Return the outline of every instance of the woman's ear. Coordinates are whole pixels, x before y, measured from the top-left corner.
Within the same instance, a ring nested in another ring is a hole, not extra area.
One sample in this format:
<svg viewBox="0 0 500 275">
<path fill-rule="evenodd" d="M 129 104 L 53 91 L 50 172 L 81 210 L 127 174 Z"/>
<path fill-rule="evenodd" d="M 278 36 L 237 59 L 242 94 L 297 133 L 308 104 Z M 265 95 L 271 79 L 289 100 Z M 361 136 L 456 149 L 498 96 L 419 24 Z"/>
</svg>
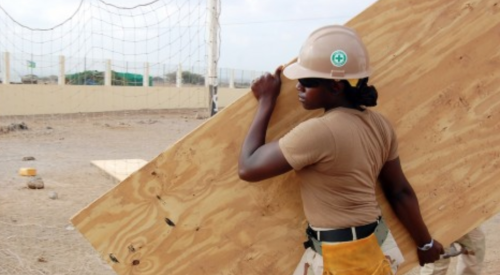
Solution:
<svg viewBox="0 0 500 275">
<path fill-rule="evenodd" d="M 343 91 L 344 89 L 344 83 L 341 81 L 336 80 L 333 80 L 329 81 L 329 89 L 335 94 L 337 94 Z"/>
</svg>

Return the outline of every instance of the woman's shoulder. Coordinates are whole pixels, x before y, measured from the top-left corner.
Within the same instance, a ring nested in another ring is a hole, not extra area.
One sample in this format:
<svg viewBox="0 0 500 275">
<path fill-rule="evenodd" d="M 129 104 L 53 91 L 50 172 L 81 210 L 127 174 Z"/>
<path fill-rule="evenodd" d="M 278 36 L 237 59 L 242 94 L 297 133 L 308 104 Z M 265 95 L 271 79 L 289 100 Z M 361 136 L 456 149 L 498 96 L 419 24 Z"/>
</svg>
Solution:
<svg viewBox="0 0 500 275">
<path fill-rule="evenodd" d="M 386 123 L 392 124 L 389 118 L 382 113 L 378 111 L 367 108 L 365 111 L 367 114 L 368 115 L 376 119 L 384 121 Z"/>
<path fill-rule="evenodd" d="M 372 121 L 375 121 L 374 125 L 377 125 L 378 130 L 379 129 L 387 136 L 395 137 L 395 129 L 390 119 L 383 114 L 379 112 L 373 110 L 369 110 L 371 118 L 372 116 Z"/>
<path fill-rule="evenodd" d="M 318 116 L 320 117 L 313 117 L 306 120 L 298 124 L 295 128 L 298 128 L 307 131 L 312 131 L 318 129 L 324 128 L 324 120 L 322 116 Z"/>
</svg>

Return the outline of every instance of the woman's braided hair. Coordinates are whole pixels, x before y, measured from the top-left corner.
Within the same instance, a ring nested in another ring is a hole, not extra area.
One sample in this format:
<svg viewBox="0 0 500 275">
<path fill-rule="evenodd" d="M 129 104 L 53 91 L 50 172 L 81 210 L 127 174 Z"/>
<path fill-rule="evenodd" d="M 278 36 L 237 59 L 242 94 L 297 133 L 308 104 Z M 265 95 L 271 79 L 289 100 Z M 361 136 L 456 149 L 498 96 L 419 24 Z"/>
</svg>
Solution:
<svg viewBox="0 0 500 275">
<path fill-rule="evenodd" d="M 363 78 L 358 80 L 356 87 L 352 87 L 347 80 L 341 80 L 345 86 L 345 94 L 348 100 L 356 106 L 359 107 L 371 107 L 377 105 L 378 93 L 375 87 L 367 84 L 369 77 Z"/>
</svg>

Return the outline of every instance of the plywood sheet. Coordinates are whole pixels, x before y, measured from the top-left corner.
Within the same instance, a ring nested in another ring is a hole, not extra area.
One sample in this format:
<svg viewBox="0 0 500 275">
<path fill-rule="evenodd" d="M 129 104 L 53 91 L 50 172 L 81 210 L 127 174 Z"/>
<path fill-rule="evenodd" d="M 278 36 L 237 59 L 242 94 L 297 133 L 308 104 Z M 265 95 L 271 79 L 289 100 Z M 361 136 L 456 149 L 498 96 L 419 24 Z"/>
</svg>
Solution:
<svg viewBox="0 0 500 275">
<path fill-rule="evenodd" d="M 370 52 L 375 73 L 371 81 L 380 90 L 379 110 L 394 123 L 400 142 L 400 152 L 405 172 L 418 194 L 423 215 L 434 236 L 446 245 L 499 211 L 500 141 L 500 52 L 497 45 L 500 40 L 500 8 L 496 1 L 400 0 L 381 0 L 348 23 L 360 32 Z M 74 225 L 119 274 L 291 274 L 302 253 L 304 219 L 295 175 L 291 173 L 258 183 L 241 182 L 237 176 L 237 160 L 240 147 L 255 111 L 256 103 L 251 94 L 247 94 L 176 143 L 72 218 Z M 271 122 L 268 139 L 276 139 L 302 121 L 321 113 L 303 111 L 298 102 L 294 82 L 284 80 L 281 96 Z M 405 231 L 394 217 L 383 197 L 379 196 L 386 218 L 407 260 L 402 272 L 408 270 L 416 264 L 415 246 Z"/>
<path fill-rule="evenodd" d="M 135 172 L 145 165 L 148 161 L 141 159 L 117 159 L 115 160 L 95 160 L 91 161 L 91 165 L 92 164 L 100 169 L 114 179 L 121 182 L 127 177 L 134 172 Z"/>
</svg>

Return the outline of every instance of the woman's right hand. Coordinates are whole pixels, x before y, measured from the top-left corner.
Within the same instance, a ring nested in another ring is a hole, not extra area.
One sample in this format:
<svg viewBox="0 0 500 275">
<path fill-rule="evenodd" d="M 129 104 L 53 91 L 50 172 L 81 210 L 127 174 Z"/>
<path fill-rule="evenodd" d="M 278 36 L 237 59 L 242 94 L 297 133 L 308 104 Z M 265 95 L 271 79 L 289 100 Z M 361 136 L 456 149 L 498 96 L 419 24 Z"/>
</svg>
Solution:
<svg viewBox="0 0 500 275">
<path fill-rule="evenodd" d="M 257 100 L 261 101 L 262 100 L 270 100 L 275 101 L 279 95 L 281 86 L 281 74 L 283 67 L 281 66 L 276 69 L 275 74 L 266 73 L 256 79 L 252 82 L 251 89 L 253 93 Z"/>
</svg>

